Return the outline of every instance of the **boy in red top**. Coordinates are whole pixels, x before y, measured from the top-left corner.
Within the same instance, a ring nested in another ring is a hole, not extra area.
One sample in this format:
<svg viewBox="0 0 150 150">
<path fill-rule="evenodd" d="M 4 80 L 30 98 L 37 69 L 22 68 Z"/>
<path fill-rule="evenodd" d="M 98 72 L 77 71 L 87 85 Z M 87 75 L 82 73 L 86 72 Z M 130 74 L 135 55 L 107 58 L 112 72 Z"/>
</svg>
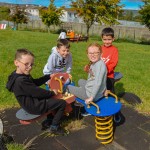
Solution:
<svg viewBox="0 0 150 150">
<path fill-rule="evenodd" d="M 116 65 L 117 67 L 118 59 L 118 49 L 113 45 L 112 44 L 115 38 L 114 37 L 114 30 L 112 28 L 108 27 L 102 30 L 101 37 L 103 43 L 102 48 L 102 54 L 101 56 L 106 65 L 107 69 L 107 90 L 109 90 L 113 93 L 115 93 L 114 86 L 115 81 L 114 78 L 114 72 Z M 118 113 L 114 115 L 114 120 L 117 124 L 118 123 L 121 121 L 121 112 L 118 112 Z"/>
<path fill-rule="evenodd" d="M 114 72 L 116 65 L 117 67 L 118 59 L 118 50 L 113 44 L 112 46 L 112 42 L 113 42 L 115 38 L 114 37 L 114 30 L 112 28 L 108 27 L 109 28 L 105 28 L 102 30 L 101 37 L 103 42 L 102 49 L 102 58 L 105 63 L 107 67 L 107 90 L 109 90 L 114 93 Z"/>
</svg>

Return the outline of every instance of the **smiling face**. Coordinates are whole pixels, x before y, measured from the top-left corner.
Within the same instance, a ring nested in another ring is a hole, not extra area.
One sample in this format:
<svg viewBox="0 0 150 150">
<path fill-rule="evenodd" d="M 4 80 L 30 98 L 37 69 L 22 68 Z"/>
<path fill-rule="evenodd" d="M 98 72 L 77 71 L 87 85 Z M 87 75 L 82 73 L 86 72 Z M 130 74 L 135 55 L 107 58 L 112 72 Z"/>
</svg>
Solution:
<svg viewBox="0 0 150 150">
<path fill-rule="evenodd" d="M 69 48 L 66 48 L 66 46 L 59 46 L 61 47 L 57 48 L 58 53 L 64 58 L 66 58 L 69 53 Z"/>
<path fill-rule="evenodd" d="M 90 62 L 95 63 L 101 59 L 101 54 L 100 47 L 94 46 L 95 45 L 88 47 L 87 54 L 88 57 Z"/>
<path fill-rule="evenodd" d="M 112 45 L 112 43 L 114 40 L 115 39 L 111 36 L 108 36 L 104 35 L 103 34 L 102 39 L 104 46 L 108 47 Z"/>
<path fill-rule="evenodd" d="M 14 61 L 15 66 L 17 67 L 16 72 L 16 73 L 21 74 L 29 75 L 31 71 L 34 64 L 34 57 L 30 55 L 22 55 L 21 58 L 19 58 L 15 60 Z"/>
</svg>

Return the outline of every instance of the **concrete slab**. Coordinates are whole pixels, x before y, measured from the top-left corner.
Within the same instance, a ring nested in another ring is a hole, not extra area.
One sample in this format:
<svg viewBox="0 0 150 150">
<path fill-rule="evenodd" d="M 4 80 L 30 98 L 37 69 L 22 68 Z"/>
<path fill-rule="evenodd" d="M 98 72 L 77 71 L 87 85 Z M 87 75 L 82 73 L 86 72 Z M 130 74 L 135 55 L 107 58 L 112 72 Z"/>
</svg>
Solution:
<svg viewBox="0 0 150 150">
<path fill-rule="evenodd" d="M 150 119 L 149 121 L 139 126 L 138 128 L 144 131 L 145 131 L 145 132 L 150 134 Z"/>
<path fill-rule="evenodd" d="M 132 128 L 132 132 L 128 132 L 125 136 L 121 136 L 120 138 L 115 139 L 115 141 L 121 145 L 123 147 L 124 147 L 128 150 L 150 150 L 150 135 L 137 128 L 133 129 Z"/>
<path fill-rule="evenodd" d="M 121 110 L 122 116 L 123 114 L 124 119 L 123 123 L 116 126 L 115 129 L 115 137 L 119 138 L 127 134 L 128 133 L 132 132 L 132 130 L 138 127 L 139 127 L 143 128 L 141 127 L 146 123 L 150 121 L 150 117 L 147 117 L 143 115 L 138 113 L 138 112 L 131 108 L 126 106 L 123 106 Z"/>
<path fill-rule="evenodd" d="M 126 149 L 125 148 L 121 146 L 117 143 L 114 141 L 112 143 L 105 145 L 104 145 L 98 149 L 95 150 L 128 150 Z"/>
<path fill-rule="evenodd" d="M 77 131 L 71 132 L 68 136 L 52 137 L 39 136 L 43 133 L 41 130 L 41 124 L 40 126 L 41 119 L 40 121 L 36 123 L 36 122 L 29 125 L 21 125 L 15 115 L 18 109 L 9 109 L 5 111 L 5 119 L 3 120 L 9 121 L 5 125 L 5 129 L 9 135 L 11 135 L 15 141 L 16 142 L 21 144 L 25 142 L 26 140 L 26 143 L 31 140 L 33 140 L 33 144 L 31 148 L 38 150 L 47 150 L 52 149 L 57 150 L 135 150 L 150 150 L 150 117 L 147 117 L 141 114 L 139 114 L 133 109 L 131 107 L 123 106 L 121 112 L 122 112 L 123 120 L 120 124 L 116 124 L 114 136 L 114 140 L 111 144 L 105 145 L 100 144 L 100 141 L 95 139 L 95 126 L 94 117 L 92 116 L 84 117 L 83 119 L 88 127 L 85 128 Z M 79 115 L 80 110 L 76 109 L 75 114 L 70 114 L 72 115 L 76 115 L 76 118 L 81 118 L 80 113 Z"/>
<path fill-rule="evenodd" d="M 90 127 L 86 127 L 86 128 L 73 132 L 72 133 L 65 137 L 58 137 L 57 139 L 70 150 L 92 150 L 102 147 L 102 146 L 99 141 L 100 140 L 96 140 L 95 135 L 95 130 L 92 130 L 94 129 Z"/>
<path fill-rule="evenodd" d="M 43 138 L 42 136 L 40 137 L 39 137 L 34 141 L 34 145 L 30 148 L 32 149 L 39 150 L 65 150 L 67 149 L 63 146 L 65 145 L 63 145 L 55 138 L 47 137 Z"/>
</svg>

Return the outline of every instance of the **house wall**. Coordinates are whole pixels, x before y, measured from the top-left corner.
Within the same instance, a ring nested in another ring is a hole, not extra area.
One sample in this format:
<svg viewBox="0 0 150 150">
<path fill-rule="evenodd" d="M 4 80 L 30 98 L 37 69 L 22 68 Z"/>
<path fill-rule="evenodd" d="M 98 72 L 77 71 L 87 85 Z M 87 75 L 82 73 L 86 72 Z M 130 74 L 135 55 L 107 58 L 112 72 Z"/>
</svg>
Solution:
<svg viewBox="0 0 150 150">
<path fill-rule="evenodd" d="M 34 8 L 28 8 L 24 10 L 26 11 L 25 12 L 29 13 L 31 15 L 35 16 L 39 16 L 39 10 Z"/>
<path fill-rule="evenodd" d="M 69 11 L 63 10 L 63 14 L 64 13 L 62 17 L 61 18 L 60 17 L 61 21 L 66 22 L 73 22 L 82 23 L 83 22 L 81 18 L 78 17 L 74 11 Z"/>
</svg>

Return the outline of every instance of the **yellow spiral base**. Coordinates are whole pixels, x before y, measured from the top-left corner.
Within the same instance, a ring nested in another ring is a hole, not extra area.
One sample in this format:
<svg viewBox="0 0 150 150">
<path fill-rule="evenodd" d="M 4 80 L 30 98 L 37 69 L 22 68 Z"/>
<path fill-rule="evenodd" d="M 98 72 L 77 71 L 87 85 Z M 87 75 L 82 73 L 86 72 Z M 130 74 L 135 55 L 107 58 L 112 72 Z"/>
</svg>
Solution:
<svg viewBox="0 0 150 150">
<path fill-rule="evenodd" d="M 100 140 L 101 140 L 101 144 L 108 144 L 112 142 L 113 140 L 113 116 L 110 116 L 106 117 L 95 117 L 95 121 L 96 133 L 96 138 Z"/>
</svg>

